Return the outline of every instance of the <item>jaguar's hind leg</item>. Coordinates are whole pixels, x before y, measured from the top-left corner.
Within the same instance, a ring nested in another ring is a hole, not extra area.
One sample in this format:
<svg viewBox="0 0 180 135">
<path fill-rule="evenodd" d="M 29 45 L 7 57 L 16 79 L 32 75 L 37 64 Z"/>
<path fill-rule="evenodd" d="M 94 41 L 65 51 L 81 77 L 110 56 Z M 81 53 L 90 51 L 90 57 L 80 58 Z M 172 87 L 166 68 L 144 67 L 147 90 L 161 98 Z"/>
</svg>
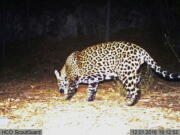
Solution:
<svg viewBox="0 0 180 135">
<path fill-rule="evenodd" d="M 131 76 L 127 77 L 124 81 L 123 79 L 123 83 L 125 87 L 125 88 L 127 91 L 126 100 L 127 98 L 126 105 L 131 106 L 137 103 L 140 98 L 141 94 L 139 87 L 138 89 L 138 84 L 140 80 L 140 76 L 136 75 Z"/>
<path fill-rule="evenodd" d="M 137 103 L 140 98 L 141 94 L 141 90 L 140 92 L 139 88 L 130 89 L 130 90 L 126 88 L 128 90 L 127 94 L 126 99 L 127 100 L 125 104 L 128 106 L 131 106 Z"/>
</svg>

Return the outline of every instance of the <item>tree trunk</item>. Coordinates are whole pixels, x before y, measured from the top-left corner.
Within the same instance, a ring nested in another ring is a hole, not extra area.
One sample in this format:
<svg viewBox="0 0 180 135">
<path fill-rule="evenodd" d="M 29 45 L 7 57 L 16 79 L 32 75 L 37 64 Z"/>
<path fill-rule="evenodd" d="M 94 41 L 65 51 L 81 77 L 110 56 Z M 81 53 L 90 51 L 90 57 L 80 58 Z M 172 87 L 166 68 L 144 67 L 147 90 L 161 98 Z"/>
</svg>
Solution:
<svg viewBox="0 0 180 135">
<path fill-rule="evenodd" d="M 2 38 L 2 42 L 1 40 L 2 44 L 1 49 L 1 57 L 3 62 L 7 61 L 6 60 L 6 37 L 7 39 L 6 35 L 7 37 L 6 33 L 7 35 L 6 30 L 6 24 L 7 20 L 6 9 L 5 8 L 6 6 L 3 0 L 2 1 L 1 5 L 2 3 L 1 7 L 2 5 L 2 11 L 1 9 L 2 13 L 2 36 L 1 34 Z"/>
<path fill-rule="evenodd" d="M 107 13 L 106 18 L 106 27 L 105 40 L 106 42 L 109 41 L 110 37 L 110 20 L 111 6 L 111 0 L 107 0 L 107 4 L 106 9 L 107 12 L 106 15 Z"/>
</svg>

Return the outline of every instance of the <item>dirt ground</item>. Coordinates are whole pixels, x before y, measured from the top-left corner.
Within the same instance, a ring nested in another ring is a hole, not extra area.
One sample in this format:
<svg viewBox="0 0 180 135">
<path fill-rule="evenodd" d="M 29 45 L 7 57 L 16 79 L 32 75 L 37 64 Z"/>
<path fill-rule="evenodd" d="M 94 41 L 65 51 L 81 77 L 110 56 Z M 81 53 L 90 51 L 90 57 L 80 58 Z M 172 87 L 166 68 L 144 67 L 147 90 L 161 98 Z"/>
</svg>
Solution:
<svg viewBox="0 0 180 135">
<path fill-rule="evenodd" d="M 55 77 L 51 79 L 44 79 L 40 81 L 14 81 L 0 83 L 0 129 L 43 129 L 43 135 L 60 134 L 64 134 L 68 135 L 72 134 L 77 135 L 95 135 L 99 134 L 110 135 L 127 135 L 130 133 L 130 129 L 180 129 L 180 86 L 179 82 L 169 82 L 159 79 L 151 89 L 151 91 L 141 97 L 140 101 L 135 106 L 129 107 L 125 105 L 124 97 L 119 94 L 119 92 L 115 91 L 112 86 L 112 82 L 107 82 L 100 85 L 95 102 L 86 102 L 87 94 L 87 85 L 81 85 L 78 91 L 71 101 L 64 100 L 65 96 L 58 94 Z"/>
</svg>

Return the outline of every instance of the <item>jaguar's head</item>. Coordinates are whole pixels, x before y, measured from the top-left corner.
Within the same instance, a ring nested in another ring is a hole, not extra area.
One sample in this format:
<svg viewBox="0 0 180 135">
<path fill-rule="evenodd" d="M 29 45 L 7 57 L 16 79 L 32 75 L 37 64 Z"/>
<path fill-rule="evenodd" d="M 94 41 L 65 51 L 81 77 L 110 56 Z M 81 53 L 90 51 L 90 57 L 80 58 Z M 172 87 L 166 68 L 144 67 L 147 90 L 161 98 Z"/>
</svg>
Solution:
<svg viewBox="0 0 180 135">
<path fill-rule="evenodd" d="M 65 68 L 63 67 L 60 73 L 56 70 L 54 72 L 56 76 L 59 89 L 59 92 L 62 94 L 67 94 L 68 92 L 69 86 L 69 82 L 66 76 Z"/>
</svg>

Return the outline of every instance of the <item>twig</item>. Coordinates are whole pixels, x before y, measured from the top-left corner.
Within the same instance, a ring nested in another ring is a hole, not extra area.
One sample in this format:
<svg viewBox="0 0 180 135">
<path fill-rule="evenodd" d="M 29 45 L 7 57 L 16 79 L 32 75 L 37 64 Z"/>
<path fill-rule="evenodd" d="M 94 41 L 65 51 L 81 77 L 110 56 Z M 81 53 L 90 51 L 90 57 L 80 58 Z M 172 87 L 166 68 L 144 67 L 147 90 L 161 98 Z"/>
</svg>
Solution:
<svg viewBox="0 0 180 135">
<path fill-rule="evenodd" d="M 177 60 L 180 64 L 180 59 L 178 55 L 175 51 L 172 44 L 171 44 L 167 35 L 168 34 L 164 34 L 166 41 L 172 52 L 177 59 Z"/>
</svg>

